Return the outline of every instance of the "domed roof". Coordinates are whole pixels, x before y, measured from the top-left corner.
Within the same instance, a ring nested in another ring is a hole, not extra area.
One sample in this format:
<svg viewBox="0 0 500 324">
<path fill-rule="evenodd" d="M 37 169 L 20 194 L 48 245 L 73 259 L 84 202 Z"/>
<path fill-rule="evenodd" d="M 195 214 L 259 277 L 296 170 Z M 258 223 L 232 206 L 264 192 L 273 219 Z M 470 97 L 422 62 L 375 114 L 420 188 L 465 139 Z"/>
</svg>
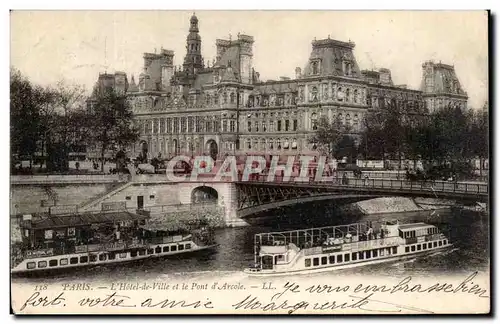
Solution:
<svg viewBox="0 0 500 324">
<path fill-rule="evenodd" d="M 198 21 L 198 19 L 194 13 L 193 13 L 192 17 L 190 19 L 191 23 L 197 23 Z"/>
</svg>

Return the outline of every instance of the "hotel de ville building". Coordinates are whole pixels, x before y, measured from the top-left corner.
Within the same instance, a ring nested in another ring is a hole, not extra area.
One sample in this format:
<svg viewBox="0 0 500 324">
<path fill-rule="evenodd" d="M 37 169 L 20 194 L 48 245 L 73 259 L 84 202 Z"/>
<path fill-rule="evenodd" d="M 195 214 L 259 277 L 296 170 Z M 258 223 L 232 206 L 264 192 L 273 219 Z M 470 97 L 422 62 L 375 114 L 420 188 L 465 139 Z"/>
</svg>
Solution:
<svg viewBox="0 0 500 324">
<path fill-rule="evenodd" d="M 195 155 L 204 153 L 219 156 L 227 154 L 310 154 L 316 151 L 316 145 L 309 140 L 314 132 L 321 117 L 326 116 L 331 120 L 338 118 L 342 123 L 349 124 L 353 137 L 362 130 L 364 119 L 368 111 L 382 109 L 395 100 L 408 113 L 420 114 L 450 105 L 466 108 L 468 96 L 461 86 L 453 66 L 429 61 L 422 63 L 422 79 L 420 90 L 409 89 L 404 85 L 393 85 L 390 69 L 361 70 L 354 55 L 355 43 L 329 39 L 312 40 L 312 49 L 309 58 L 305 58 L 304 66 L 295 68 L 295 77 L 263 82 L 253 66 L 253 45 L 255 41 L 252 36 L 239 34 L 233 39 L 216 39 L 217 57 L 211 62 L 205 62 L 202 53 L 202 42 L 198 19 L 194 14 L 190 20 L 189 30 L 186 41 L 186 52 L 182 66 L 173 66 L 174 52 L 163 48 L 159 53 L 144 53 L 144 68 L 136 80 L 133 75 L 129 81 L 125 73 L 101 74 L 96 86 L 111 86 L 126 93 L 133 109 L 135 121 L 140 128 L 140 138 L 129 154 L 134 157 L 146 153 L 149 158 L 157 156 L 168 157 L 178 154 Z"/>
</svg>

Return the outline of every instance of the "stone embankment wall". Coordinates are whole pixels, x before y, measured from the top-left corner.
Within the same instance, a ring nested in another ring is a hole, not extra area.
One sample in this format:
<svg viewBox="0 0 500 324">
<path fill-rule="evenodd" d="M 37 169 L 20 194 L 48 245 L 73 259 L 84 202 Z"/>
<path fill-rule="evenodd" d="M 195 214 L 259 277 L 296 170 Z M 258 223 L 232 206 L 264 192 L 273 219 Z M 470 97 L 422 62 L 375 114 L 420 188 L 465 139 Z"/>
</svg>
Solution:
<svg viewBox="0 0 500 324">
<path fill-rule="evenodd" d="M 369 214 L 389 213 L 412 212 L 417 211 L 441 209 L 445 209 L 456 204 L 456 201 L 438 199 L 420 198 L 415 199 L 402 197 L 383 197 L 355 203 L 354 205 L 364 214 L 371 215 Z"/>
<path fill-rule="evenodd" d="M 119 185 L 119 183 L 104 183 L 100 184 L 72 184 L 50 185 L 39 186 L 31 185 L 11 185 L 10 215 L 25 214 L 43 212 L 48 212 L 50 206 L 59 205 L 79 205 L 92 198 L 103 194 Z"/>
</svg>

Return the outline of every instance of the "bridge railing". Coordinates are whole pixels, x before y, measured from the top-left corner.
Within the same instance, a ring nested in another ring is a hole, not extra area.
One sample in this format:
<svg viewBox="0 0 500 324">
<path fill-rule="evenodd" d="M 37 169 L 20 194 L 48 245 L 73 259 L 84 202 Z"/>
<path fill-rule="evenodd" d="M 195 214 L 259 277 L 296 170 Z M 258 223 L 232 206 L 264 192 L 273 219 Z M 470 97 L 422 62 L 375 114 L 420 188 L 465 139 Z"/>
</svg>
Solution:
<svg viewBox="0 0 500 324">
<path fill-rule="evenodd" d="M 125 182 L 129 180 L 127 175 L 107 175 L 99 174 L 82 174 L 80 175 L 14 175 L 10 177 L 11 184 L 42 184 L 65 183 L 90 183 L 113 182 Z"/>
<path fill-rule="evenodd" d="M 308 181 L 296 181 L 292 178 L 285 180 L 281 177 L 276 177 L 274 182 L 281 183 L 305 184 L 331 187 L 332 186 L 350 188 L 383 189 L 413 191 L 450 192 L 477 194 L 488 194 L 488 184 L 480 183 L 461 182 L 439 181 L 414 181 L 391 179 L 370 179 L 348 178 L 335 178 L 331 181 L 317 181 L 311 176 Z M 266 176 L 259 176 L 249 179 L 249 182 L 269 183 Z"/>
<path fill-rule="evenodd" d="M 476 193 L 481 194 L 481 193 L 488 194 L 488 184 L 472 183 L 463 183 L 443 181 L 425 181 L 414 182 L 405 180 L 387 179 L 354 179 L 350 178 L 343 186 L 351 186 L 365 188 L 363 187 L 382 189 L 408 190 L 412 191 L 416 190 L 421 191 L 452 192 Z M 342 185 L 341 183 L 337 185 Z"/>
</svg>

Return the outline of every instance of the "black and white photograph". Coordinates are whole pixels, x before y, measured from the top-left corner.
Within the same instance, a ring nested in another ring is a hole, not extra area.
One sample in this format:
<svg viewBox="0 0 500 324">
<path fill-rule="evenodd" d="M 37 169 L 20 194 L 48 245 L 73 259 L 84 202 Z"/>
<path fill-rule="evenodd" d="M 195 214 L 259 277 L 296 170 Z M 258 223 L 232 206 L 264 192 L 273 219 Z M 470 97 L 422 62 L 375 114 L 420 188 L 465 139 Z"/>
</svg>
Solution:
<svg viewBox="0 0 500 324">
<path fill-rule="evenodd" d="M 97 314 L 216 315 L 302 315 L 489 314 L 491 310 L 490 146 L 489 41 L 490 13 L 486 10 L 455 11 L 218 10 L 11 10 L 10 15 L 10 157 L 10 305 L 13 315 Z"/>
</svg>

